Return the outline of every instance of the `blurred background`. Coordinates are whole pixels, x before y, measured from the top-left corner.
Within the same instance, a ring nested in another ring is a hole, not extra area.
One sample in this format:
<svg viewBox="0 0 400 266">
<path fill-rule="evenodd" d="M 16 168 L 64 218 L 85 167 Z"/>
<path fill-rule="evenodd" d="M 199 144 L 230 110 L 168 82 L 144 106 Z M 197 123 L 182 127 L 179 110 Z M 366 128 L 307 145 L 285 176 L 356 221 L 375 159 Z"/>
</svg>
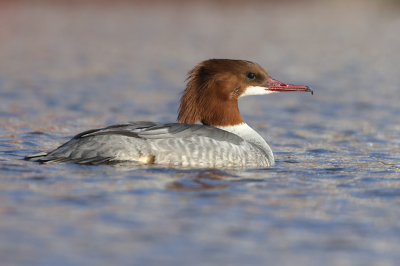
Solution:
<svg viewBox="0 0 400 266">
<path fill-rule="evenodd" d="M 56 0 L 0 0 L 0 216 L 0 265 L 327 265 L 396 265 L 400 258 L 399 220 L 400 184 L 400 0 L 376 0 L 190 1 Z M 121 169 L 64 165 L 44 166 L 21 160 L 24 155 L 54 148 L 80 131 L 121 122 L 145 120 L 174 123 L 187 72 L 199 62 L 211 58 L 245 59 L 259 63 L 274 78 L 286 83 L 311 86 L 315 93 L 282 93 L 259 97 L 244 97 L 239 103 L 243 118 L 269 142 L 277 158 L 277 165 L 274 169 L 236 170 Z"/>
<path fill-rule="evenodd" d="M 184 87 L 185 74 L 200 61 L 211 58 L 247 59 L 259 63 L 275 78 L 289 83 L 310 85 L 316 92 L 313 101 L 318 100 L 331 104 L 332 100 L 354 104 L 360 107 L 384 105 L 398 105 L 400 46 L 399 28 L 400 2 L 387 0 L 275 1 L 179 1 L 71 1 L 67 0 L 43 1 L 11 1 L 1 0 L 0 5 L 0 76 L 2 101 L 0 111 L 11 117 L 25 115 L 23 120 L 32 119 L 60 112 L 65 116 L 78 116 L 74 112 L 84 108 L 88 115 L 96 115 L 99 104 L 112 112 L 119 112 L 118 117 L 106 118 L 101 114 L 98 118 L 111 120 L 142 119 L 148 113 L 162 122 L 175 120 L 179 93 Z M 264 98 L 260 102 L 271 104 L 284 100 L 297 102 L 299 98 L 273 94 L 271 102 Z M 165 112 L 155 112 L 146 103 L 164 103 L 170 101 Z M 254 99 L 243 99 L 244 105 L 258 100 Z"/>
</svg>

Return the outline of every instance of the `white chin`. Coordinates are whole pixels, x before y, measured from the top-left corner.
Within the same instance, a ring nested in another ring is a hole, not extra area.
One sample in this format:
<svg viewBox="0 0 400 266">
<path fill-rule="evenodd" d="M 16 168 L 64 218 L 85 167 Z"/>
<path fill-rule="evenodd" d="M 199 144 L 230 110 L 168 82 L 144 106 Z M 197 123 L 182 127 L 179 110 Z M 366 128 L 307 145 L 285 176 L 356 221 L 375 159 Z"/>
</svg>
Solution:
<svg viewBox="0 0 400 266">
<path fill-rule="evenodd" d="M 257 86 L 249 86 L 246 90 L 240 97 L 252 95 L 261 95 L 275 93 L 278 91 L 272 91 L 268 90 L 267 91 L 265 87 Z"/>
</svg>

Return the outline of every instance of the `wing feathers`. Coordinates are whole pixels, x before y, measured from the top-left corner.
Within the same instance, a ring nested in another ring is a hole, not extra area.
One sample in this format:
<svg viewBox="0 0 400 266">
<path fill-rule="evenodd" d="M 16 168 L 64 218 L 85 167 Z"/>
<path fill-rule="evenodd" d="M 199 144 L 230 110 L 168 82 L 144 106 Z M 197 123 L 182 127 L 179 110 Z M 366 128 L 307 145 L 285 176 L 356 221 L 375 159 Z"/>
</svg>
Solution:
<svg viewBox="0 0 400 266">
<path fill-rule="evenodd" d="M 115 125 L 103 128 L 86 131 L 76 135 L 73 139 L 54 150 L 48 153 L 43 152 L 27 156 L 24 159 L 45 163 L 66 163 L 89 164 L 96 164 L 113 163 L 126 160 L 131 161 L 139 161 L 143 158 L 152 158 L 153 163 L 156 155 L 165 154 L 162 156 L 179 156 L 191 158 L 189 154 L 194 153 L 193 157 L 204 156 L 212 150 L 207 148 L 211 145 L 219 150 L 220 145 L 236 146 L 242 144 L 244 140 L 236 135 L 220 129 L 205 125 L 176 123 L 166 124 L 147 122 L 141 121 Z"/>
<path fill-rule="evenodd" d="M 213 127 L 204 125 L 176 123 L 166 124 L 147 122 L 140 121 L 142 122 L 134 122 L 116 125 L 100 129 L 86 131 L 75 136 L 74 139 L 82 138 L 99 135 L 118 135 L 137 138 L 150 139 L 179 138 L 183 138 L 190 137 L 194 135 L 206 137 L 219 141 L 227 141 L 238 145 L 244 140 L 236 135 L 226 131 Z"/>
</svg>

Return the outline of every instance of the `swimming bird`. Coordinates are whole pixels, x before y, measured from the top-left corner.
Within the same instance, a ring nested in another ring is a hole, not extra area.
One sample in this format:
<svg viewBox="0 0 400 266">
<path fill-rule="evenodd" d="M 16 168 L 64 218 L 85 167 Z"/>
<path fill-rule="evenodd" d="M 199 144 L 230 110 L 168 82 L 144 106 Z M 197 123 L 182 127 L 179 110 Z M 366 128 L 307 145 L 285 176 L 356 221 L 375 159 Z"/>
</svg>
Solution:
<svg viewBox="0 0 400 266">
<path fill-rule="evenodd" d="M 254 130 L 245 123 L 239 111 L 238 104 L 238 99 L 245 96 L 267 94 L 285 91 L 299 91 L 314 92 L 307 86 L 291 85 L 275 80 L 259 65 L 250 61 L 225 59 L 210 59 L 200 63 L 188 73 L 187 84 L 180 101 L 179 114 L 176 123 L 165 124 L 145 121 L 123 123 L 80 133 L 64 144 L 50 152 L 42 152 L 24 157 L 25 159 L 44 163 L 110 164 L 126 161 L 171 166 L 214 167 L 269 167 L 275 164 L 272 150 L 263 138 Z"/>
</svg>

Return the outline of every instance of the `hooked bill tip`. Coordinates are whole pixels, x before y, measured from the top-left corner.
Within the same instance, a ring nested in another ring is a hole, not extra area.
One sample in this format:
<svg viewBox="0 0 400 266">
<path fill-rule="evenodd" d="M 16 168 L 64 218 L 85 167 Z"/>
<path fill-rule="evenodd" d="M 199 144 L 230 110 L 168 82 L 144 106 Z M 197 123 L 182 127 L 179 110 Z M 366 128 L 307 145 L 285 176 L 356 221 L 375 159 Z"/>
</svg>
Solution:
<svg viewBox="0 0 400 266">
<path fill-rule="evenodd" d="M 312 96 L 313 95 L 313 91 L 310 87 L 306 86 L 307 88 L 306 92 L 311 92 Z"/>
</svg>

